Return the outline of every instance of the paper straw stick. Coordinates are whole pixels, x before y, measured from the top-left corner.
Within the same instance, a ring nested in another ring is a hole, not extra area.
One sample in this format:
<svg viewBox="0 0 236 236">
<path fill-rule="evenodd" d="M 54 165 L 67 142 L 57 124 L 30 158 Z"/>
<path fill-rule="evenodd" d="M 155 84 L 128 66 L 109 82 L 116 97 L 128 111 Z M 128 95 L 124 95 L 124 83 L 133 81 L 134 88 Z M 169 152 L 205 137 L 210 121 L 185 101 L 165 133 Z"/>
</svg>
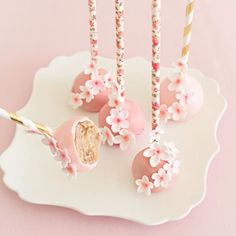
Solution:
<svg viewBox="0 0 236 236">
<path fill-rule="evenodd" d="M 91 64 L 95 66 L 97 65 L 98 49 L 98 43 L 97 26 L 96 9 L 96 1 L 94 0 L 88 0 L 89 16 L 89 21 L 90 39 L 91 57 Z"/>
<path fill-rule="evenodd" d="M 5 119 L 10 120 L 16 123 L 26 127 L 33 131 L 38 132 L 41 134 L 49 136 L 52 136 L 52 132 L 51 129 L 39 123 L 34 122 L 28 119 L 17 115 L 17 114 L 9 112 L 1 108 L 0 109 L 0 117 L 1 117 Z"/>
<path fill-rule="evenodd" d="M 191 38 L 192 30 L 192 25 L 194 9 L 194 4 L 195 0 L 187 0 L 185 15 L 185 23 L 184 30 L 183 41 L 182 56 L 181 56 L 184 63 L 188 63 L 189 55 L 189 51 Z"/>
<path fill-rule="evenodd" d="M 160 126 L 160 116 L 159 112 L 160 102 L 160 15 L 161 1 L 159 0 L 152 0 L 152 128 L 153 130 Z"/>
<path fill-rule="evenodd" d="M 123 0 L 115 0 L 115 4 L 116 20 L 116 52 L 117 72 L 117 81 L 120 86 L 121 90 L 124 96 L 125 86 L 125 78 L 124 74 L 125 70 L 124 61 L 124 4 Z"/>
</svg>

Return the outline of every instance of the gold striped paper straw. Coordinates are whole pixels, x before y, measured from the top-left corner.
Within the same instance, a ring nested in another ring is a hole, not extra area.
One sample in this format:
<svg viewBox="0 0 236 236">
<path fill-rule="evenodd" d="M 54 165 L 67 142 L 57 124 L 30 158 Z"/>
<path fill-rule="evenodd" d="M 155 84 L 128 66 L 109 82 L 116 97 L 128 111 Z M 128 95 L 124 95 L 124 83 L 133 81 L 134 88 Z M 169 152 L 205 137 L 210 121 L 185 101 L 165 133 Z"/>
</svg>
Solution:
<svg viewBox="0 0 236 236">
<path fill-rule="evenodd" d="M 194 7 L 195 0 L 187 0 L 186 8 L 185 13 L 185 22 L 183 38 L 183 44 L 182 53 L 181 57 L 184 63 L 188 63 L 189 55 L 189 51 L 191 38 L 192 30 L 192 23 L 193 19 Z"/>
<path fill-rule="evenodd" d="M 52 136 L 52 130 L 48 127 L 45 126 L 45 125 L 32 121 L 27 118 L 22 117 L 17 115 L 17 114 L 9 112 L 1 108 L 0 109 L 0 117 L 4 118 L 5 119 L 10 120 L 16 123 L 28 128 L 33 131 L 38 132 L 43 135 Z"/>
</svg>

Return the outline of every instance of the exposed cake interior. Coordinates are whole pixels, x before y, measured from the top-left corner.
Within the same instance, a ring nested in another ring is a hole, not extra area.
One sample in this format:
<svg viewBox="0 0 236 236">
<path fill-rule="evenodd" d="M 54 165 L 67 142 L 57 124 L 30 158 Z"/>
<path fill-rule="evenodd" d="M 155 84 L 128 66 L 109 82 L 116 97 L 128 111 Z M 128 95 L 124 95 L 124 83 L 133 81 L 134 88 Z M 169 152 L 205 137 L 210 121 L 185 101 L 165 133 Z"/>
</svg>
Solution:
<svg viewBox="0 0 236 236">
<path fill-rule="evenodd" d="M 91 121 L 87 120 L 86 121 L 80 122 L 77 125 L 75 131 L 75 144 L 77 152 L 81 162 L 84 164 L 89 165 L 96 163 L 99 157 L 99 153 L 101 140 L 99 130 Z"/>
</svg>

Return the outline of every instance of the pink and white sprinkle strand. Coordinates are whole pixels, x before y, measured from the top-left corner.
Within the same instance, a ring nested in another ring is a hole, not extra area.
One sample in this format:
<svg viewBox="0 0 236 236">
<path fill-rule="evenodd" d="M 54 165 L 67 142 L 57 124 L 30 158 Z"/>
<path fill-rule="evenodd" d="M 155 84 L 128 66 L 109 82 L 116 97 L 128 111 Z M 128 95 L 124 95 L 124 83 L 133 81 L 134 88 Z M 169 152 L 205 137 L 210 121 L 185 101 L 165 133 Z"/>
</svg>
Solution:
<svg viewBox="0 0 236 236">
<path fill-rule="evenodd" d="M 125 51 L 124 44 L 124 5 L 123 0 L 115 0 L 115 9 L 116 15 L 115 19 L 116 25 L 116 51 L 117 71 L 117 81 L 121 88 L 121 92 L 124 97 L 125 85 L 125 78 L 124 71 L 125 73 L 124 58 L 124 49 Z"/>
<path fill-rule="evenodd" d="M 90 38 L 91 56 L 91 65 L 97 66 L 98 48 L 98 43 L 97 26 L 96 9 L 96 1 L 94 0 L 88 0 L 89 16 L 89 22 Z"/>
<path fill-rule="evenodd" d="M 160 104 L 160 6 L 160 0 L 153 0 L 152 3 L 152 128 L 153 130 L 157 128 L 160 124 L 160 116 L 159 112 Z"/>
</svg>

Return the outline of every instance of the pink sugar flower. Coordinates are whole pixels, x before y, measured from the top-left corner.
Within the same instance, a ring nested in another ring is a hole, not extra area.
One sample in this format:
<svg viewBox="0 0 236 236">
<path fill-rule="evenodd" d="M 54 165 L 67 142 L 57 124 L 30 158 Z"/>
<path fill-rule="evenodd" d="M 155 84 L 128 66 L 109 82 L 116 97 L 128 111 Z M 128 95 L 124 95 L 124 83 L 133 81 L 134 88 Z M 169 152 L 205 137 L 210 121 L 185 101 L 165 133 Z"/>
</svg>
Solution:
<svg viewBox="0 0 236 236">
<path fill-rule="evenodd" d="M 135 139 L 135 137 L 133 133 L 128 131 L 129 130 L 122 129 L 119 133 L 119 135 L 116 135 L 114 138 L 114 142 L 115 144 L 119 144 L 120 147 L 123 151 L 127 149 L 130 145 L 134 143 Z"/>
<path fill-rule="evenodd" d="M 106 127 L 100 129 L 101 135 L 101 140 L 103 144 L 107 143 L 111 146 L 113 145 L 114 141 L 114 137 L 110 129 Z"/>
<path fill-rule="evenodd" d="M 81 93 L 80 94 L 81 98 L 86 100 L 87 103 L 91 102 L 94 98 L 94 96 L 90 88 L 86 86 L 80 86 Z"/>
<path fill-rule="evenodd" d="M 71 93 L 71 95 L 69 103 L 73 109 L 76 109 L 80 107 L 81 105 L 82 107 L 83 102 L 80 94 L 78 93 Z"/>
<path fill-rule="evenodd" d="M 141 179 L 137 179 L 135 182 L 137 186 L 137 192 L 140 193 L 144 193 L 148 196 L 152 195 L 151 194 L 151 190 L 152 190 L 154 186 L 152 182 L 150 182 L 148 177 L 144 175 Z"/>
<path fill-rule="evenodd" d="M 186 114 L 185 108 L 177 102 L 176 102 L 172 104 L 173 105 L 169 107 L 168 110 L 171 115 L 173 120 L 176 121 L 180 120 L 185 118 Z"/>
<path fill-rule="evenodd" d="M 165 104 L 161 104 L 160 109 L 160 120 L 162 124 L 166 124 L 167 122 L 171 117 L 170 113 L 168 111 L 168 106 Z"/>
<path fill-rule="evenodd" d="M 120 111 L 116 109 L 111 109 L 110 114 L 111 115 L 106 118 L 106 122 L 111 126 L 112 131 L 116 133 L 120 131 L 123 127 L 124 129 L 129 127 L 129 124 L 127 120 L 126 120 L 128 117 L 128 112 L 126 111 Z"/>
<path fill-rule="evenodd" d="M 184 81 L 184 79 L 181 73 L 177 73 L 173 75 L 170 79 L 171 82 L 169 83 L 168 87 L 169 91 L 174 91 L 178 92 L 182 90 L 183 85 Z"/>
<path fill-rule="evenodd" d="M 158 165 L 163 158 L 165 158 L 166 155 L 165 148 L 157 142 L 153 142 L 148 149 L 147 149 L 143 152 L 143 156 L 149 158 L 149 162 L 152 167 L 154 167 L 158 166 Z"/>
<path fill-rule="evenodd" d="M 155 172 L 152 176 L 153 181 L 154 179 L 154 186 L 156 187 L 160 187 L 167 188 L 169 184 L 169 182 L 171 179 L 170 177 L 163 168 L 160 168 L 156 174 Z"/>
<path fill-rule="evenodd" d="M 50 147 L 50 149 L 53 155 L 55 155 L 57 152 L 57 143 L 56 139 L 55 139 L 51 137 L 52 138 L 46 137 L 42 139 L 42 143 Z"/>
</svg>

